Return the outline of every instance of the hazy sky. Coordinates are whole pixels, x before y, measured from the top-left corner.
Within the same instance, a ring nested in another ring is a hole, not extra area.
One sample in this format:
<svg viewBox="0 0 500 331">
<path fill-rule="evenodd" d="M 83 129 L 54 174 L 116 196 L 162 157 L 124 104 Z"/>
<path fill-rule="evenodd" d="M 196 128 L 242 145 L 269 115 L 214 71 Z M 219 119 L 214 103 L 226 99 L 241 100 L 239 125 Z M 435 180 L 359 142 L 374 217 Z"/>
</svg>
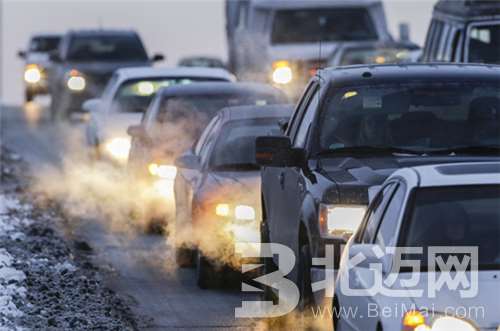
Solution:
<svg viewBox="0 0 500 331">
<path fill-rule="evenodd" d="M 100 26 L 107 28 L 132 28 L 139 32 L 149 53 L 162 52 L 168 60 L 160 65 L 174 66 L 180 57 L 188 55 L 214 55 L 226 59 L 226 41 L 225 37 L 224 0 L 132 0 L 128 1 L 114 0 L 101 1 L 91 0 L 0 0 L 0 89 L 0 102 L 20 104 L 23 99 L 23 90 L 22 75 L 24 62 L 15 56 L 18 50 L 25 48 L 31 34 L 38 32 L 63 32 L 70 28 L 96 28 Z M 390 30 L 397 36 L 399 22 L 410 22 L 412 39 L 419 44 L 423 43 L 435 0 L 384 0 Z"/>
</svg>

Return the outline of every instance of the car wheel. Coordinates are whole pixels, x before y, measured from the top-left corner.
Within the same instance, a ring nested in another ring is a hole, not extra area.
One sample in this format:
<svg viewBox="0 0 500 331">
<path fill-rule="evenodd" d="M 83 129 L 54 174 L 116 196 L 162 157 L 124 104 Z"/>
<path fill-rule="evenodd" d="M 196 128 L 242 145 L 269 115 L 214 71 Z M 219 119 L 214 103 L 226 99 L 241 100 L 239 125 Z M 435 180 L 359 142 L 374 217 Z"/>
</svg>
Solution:
<svg viewBox="0 0 500 331">
<path fill-rule="evenodd" d="M 262 294 L 262 301 L 272 301 L 277 304 L 278 299 L 270 286 L 264 286 Z M 274 263 L 272 258 L 263 258 L 261 262 L 264 266 L 263 274 L 270 274 L 278 269 Z M 267 222 L 262 221 L 261 226 L 261 243 L 270 243 L 269 236 L 269 231 L 267 226 Z"/>
<path fill-rule="evenodd" d="M 206 289 L 215 287 L 217 279 L 217 275 L 211 263 L 207 257 L 203 255 L 203 253 L 199 250 L 197 250 L 196 278 L 198 287 L 202 289 Z"/>
<path fill-rule="evenodd" d="M 309 248 L 309 244 L 302 244 L 300 251 L 300 255 L 298 263 L 298 283 L 300 294 L 300 298 L 298 308 L 302 313 L 306 312 L 312 306 L 314 301 L 310 276 L 311 264 L 311 260 Z"/>
<path fill-rule="evenodd" d="M 33 101 L 34 97 L 34 93 L 28 90 L 25 90 L 25 102 L 29 102 Z"/>
<path fill-rule="evenodd" d="M 185 247 L 175 248 L 175 253 L 176 263 L 179 267 L 183 268 L 187 268 L 192 267 L 195 265 L 195 257 L 196 253 L 193 249 Z"/>
</svg>

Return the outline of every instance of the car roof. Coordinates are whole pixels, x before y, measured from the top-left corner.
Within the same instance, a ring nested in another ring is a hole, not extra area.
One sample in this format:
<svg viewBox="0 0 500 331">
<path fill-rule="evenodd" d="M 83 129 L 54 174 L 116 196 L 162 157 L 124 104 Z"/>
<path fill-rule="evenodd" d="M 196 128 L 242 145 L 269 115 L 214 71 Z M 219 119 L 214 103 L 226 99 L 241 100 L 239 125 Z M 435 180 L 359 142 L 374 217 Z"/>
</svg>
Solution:
<svg viewBox="0 0 500 331">
<path fill-rule="evenodd" d="M 172 68 L 148 67 L 136 67 L 122 68 L 115 71 L 124 79 L 139 79 L 144 78 L 167 77 L 175 77 L 210 78 L 230 81 L 234 81 L 235 77 L 229 72 L 221 68 L 193 67 L 170 67 Z"/>
<path fill-rule="evenodd" d="M 402 177 L 411 179 L 412 175 L 410 171 L 418 177 L 418 187 L 434 187 L 451 186 L 474 185 L 500 185 L 500 162 L 470 162 L 466 163 L 452 163 L 428 165 L 402 169 L 397 171 L 390 176 L 392 177 Z"/>
<path fill-rule="evenodd" d="M 240 120 L 256 119 L 273 118 L 277 118 L 290 117 L 295 106 L 291 104 L 278 104 L 276 105 L 265 105 L 261 106 L 253 105 L 243 106 L 227 107 L 220 110 L 220 115 L 224 123 L 231 121 Z"/>
<path fill-rule="evenodd" d="M 180 84 L 160 89 L 157 94 L 162 97 L 178 96 L 201 95 L 212 95 L 244 93 L 251 93 L 273 94 L 287 99 L 282 91 L 269 85 L 256 83 L 230 82 L 196 82 L 189 84 Z"/>
<path fill-rule="evenodd" d="M 306 8 L 329 7 L 341 6 L 344 7 L 363 7 L 381 3 L 381 0 L 301 0 L 303 1 L 297 0 L 293 1 L 287 0 L 254 0 L 250 2 L 255 7 L 270 9 L 283 9 Z"/>
<path fill-rule="evenodd" d="M 472 64 L 466 63 L 462 64 L 422 63 L 413 63 L 409 64 L 360 65 L 338 67 L 333 67 L 322 69 L 317 72 L 316 77 L 334 87 L 340 87 L 358 85 L 371 85 L 379 83 L 405 83 L 411 81 L 475 81 L 499 83 L 500 66 L 487 64 Z"/>
<path fill-rule="evenodd" d="M 500 1 L 482 0 L 441 0 L 436 3 L 434 8 L 435 12 L 447 14 L 469 18 L 483 16 L 487 16 L 500 15 Z"/>
<path fill-rule="evenodd" d="M 79 29 L 77 30 L 70 30 L 69 29 L 68 34 L 75 36 L 103 36 L 110 35 L 108 36 L 127 35 L 137 35 L 137 32 L 135 30 L 127 29 Z"/>
</svg>

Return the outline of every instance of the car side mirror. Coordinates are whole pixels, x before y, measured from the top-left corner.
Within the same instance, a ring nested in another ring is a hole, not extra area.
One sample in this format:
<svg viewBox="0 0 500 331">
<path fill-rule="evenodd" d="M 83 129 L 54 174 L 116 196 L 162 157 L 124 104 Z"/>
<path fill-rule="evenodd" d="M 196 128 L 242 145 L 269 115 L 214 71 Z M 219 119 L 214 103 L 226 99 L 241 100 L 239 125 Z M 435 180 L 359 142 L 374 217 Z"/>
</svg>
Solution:
<svg viewBox="0 0 500 331">
<path fill-rule="evenodd" d="M 373 201 L 380 190 L 381 189 L 381 185 L 373 185 L 375 186 L 370 186 L 368 189 L 368 198 L 370 204 Z"/>
<path fill-rule="evenodd" d="M 89 113 L 91 112 L 95 112 L 100 110 L 101 102 L 102 101 L 98 98 L 92 98 L 94 99 L 89 99 L 85 101 L 82 105 L 82 110 Z"/>
<path fill-rule="evenodd" d="M 306 155 L 304 150 L 299 148 L 292 148 L 289 137 L 277 136 L 264 136 L 256 138 L 256 161 L 258 165 L 273 167 L 304 167 L 306 163 Z"/>
<path fill-rule="evenodd" d="M 278 123 L 279 126 L 282 132 L 285 133 L 288 127 L 289 121 L 287 120 L 280 120 Z"/>
<path fill-rule="evenodd" d="M 165 58 L 163 54 L 161 54 L 157 53 L 156 55 L 155 53 L 151 59 L 152 62 L 156 62 L 163 61 Z"/>
<path fill-rule="evenodd" d="M 153 143 L 151 139 L 148 135 L 144 126 L 142 125 L 132 125 L 127 128 L 127 134 L 134 138 L 140 139 L 142 141 L 147 144 Z"/>
<path fill-rule="evenodd" d="M 62 60 L 60 56 L 58 51 L 56 50 L 53 51 L 49 53 L 49 57 L 50 61 L 54 62 L 58 63 L 56 62 L 61 62 Z"/>
<path fill-rule="evenodd" d="M 348 255 L 350 260 L 359 255 L 364 259 L 355 265 L 356 267 L 369 269 L 374 264 L 380 264 L 382 267 L 382 273 L 386 274 L 390 271 L 391 265 L 391 255 L 386 254 L 380 246 L 375 244 L 353 244 L 349 249 L 349 253 Z"/>
<path fill-rule="evenodd" d="M 18 57 L 22 59 L 25 59 L 26 57 L 26 52 L 21 50 L 20 49 L 17 53 Z"/>
<path fill-rule="evenodd" d="M 198 170 L 200 167 L 200 160 L 198 156 L 190 153 L 188 153 L 176 158 L 174 164 L 179 168 Z"/>
</svg>

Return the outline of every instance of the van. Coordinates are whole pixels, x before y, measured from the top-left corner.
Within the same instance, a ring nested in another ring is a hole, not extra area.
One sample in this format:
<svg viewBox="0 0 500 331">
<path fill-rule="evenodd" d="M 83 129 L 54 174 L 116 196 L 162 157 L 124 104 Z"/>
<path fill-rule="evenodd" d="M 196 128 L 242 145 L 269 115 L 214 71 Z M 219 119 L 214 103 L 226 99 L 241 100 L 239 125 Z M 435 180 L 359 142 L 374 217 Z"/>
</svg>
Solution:
<svg viewBox="0 0 500 331">
<path fill-rule="evenodd" d="M 244 80 L 253 80 L 270 83 L 281 88 L 291 96 L 296 97 L 301 93 L 308 80 L 314 75 L 317 69 L 325 66 L 328 58 L 339 43 L 347 41 L 388 41 L 393 40 L 387 28 L 383 5 L 380 0 L 298 0 L 294 1 L 276 0 L 226 0 L 226 29 L 228 41 L 228 51 L 229 67 L 238 78 Z"/>
<path fill-rule="evenodd" d="M 422 60 L 426 62 L 463 62 L 500 64 L 500 1 L 472 0 L 440 0 L 434 7 L 433 16 L 428 31 L 424 48 Z"/>
</svg>

